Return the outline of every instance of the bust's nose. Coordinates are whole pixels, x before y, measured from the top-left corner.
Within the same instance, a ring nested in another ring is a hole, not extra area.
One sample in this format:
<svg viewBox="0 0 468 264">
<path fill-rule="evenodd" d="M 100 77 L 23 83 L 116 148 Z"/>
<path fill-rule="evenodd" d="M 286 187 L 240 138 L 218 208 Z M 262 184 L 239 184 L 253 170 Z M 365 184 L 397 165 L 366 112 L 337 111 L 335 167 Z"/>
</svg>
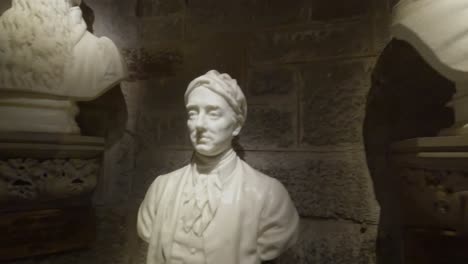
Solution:
<svg viewBox="0 0 468 264">
<path fill-rule="evenodd" d="M 195 121 L 195 128 L 200 131 L 206 129 L 206 115 L 204 113 L 200 113 L 197 117 Z"/>
</svg>

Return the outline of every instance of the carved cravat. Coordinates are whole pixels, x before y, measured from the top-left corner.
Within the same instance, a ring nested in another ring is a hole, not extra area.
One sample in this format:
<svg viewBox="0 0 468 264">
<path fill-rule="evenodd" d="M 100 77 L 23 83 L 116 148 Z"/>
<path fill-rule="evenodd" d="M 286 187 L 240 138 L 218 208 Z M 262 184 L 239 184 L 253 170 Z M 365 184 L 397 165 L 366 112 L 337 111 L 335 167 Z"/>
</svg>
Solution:
<svg viewBox="0 0 468 264">
<path fill-rule="evenodd" d="M 212 174 L 208 175 L 204 174 L 195 175 L 194 186 L 188 186 L 184 192 L 183 197 L 183 213 L 182 218 L 184 231 L 188 233 L 192 230 L 195 235 L 201 236 L 215 215 L 222 193 L 222 184 L 217 174 Z"/>
<path fill-rule="evenodd" d="M 181 219 L 183 222 L 183 230 L 188 233 L 192 231 L 197 236 L 202 236 L 204 232 L 214 217 L 222 196 L 223 185 L 232 173 L 235 166 L 236 153 L 231 150 L 220 157 L 215 163 L 211 162 L 207 162 L 201 157 L 194 157 L 192 169 L 192 180 L 185 186 L 182 198 L 182 206 Z"/>
</svg>

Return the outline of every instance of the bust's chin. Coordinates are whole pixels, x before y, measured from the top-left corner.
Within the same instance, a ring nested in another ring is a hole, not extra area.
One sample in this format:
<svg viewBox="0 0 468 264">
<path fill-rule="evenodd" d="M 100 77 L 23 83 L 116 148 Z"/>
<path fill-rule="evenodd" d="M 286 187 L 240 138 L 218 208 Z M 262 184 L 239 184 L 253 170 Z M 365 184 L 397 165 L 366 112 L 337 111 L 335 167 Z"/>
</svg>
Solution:
<svg viewBox="0 0 468 264">
<path fill-rule="evenodd" d="M 224 153 L 225 153 L 231 149 L 231 146 L 226 147 L 221 149 L 218 149 L 212 148 L 208 146 L 200 144 L 201 145 L 198 145 L 194 146 L 194 149 L 197 154 L 206 157 L 211 157 L 213 158 L 221 155 Z"/>
<path fill-rule="evenodd" d="M 199 155 L 207 157 L 213 157 L 217 156 L 224 151 L 216 151 L 209 149 L 206 148 L 202 146 L 196 146 L 195 148 L 195 152 Z"/>
</svg>

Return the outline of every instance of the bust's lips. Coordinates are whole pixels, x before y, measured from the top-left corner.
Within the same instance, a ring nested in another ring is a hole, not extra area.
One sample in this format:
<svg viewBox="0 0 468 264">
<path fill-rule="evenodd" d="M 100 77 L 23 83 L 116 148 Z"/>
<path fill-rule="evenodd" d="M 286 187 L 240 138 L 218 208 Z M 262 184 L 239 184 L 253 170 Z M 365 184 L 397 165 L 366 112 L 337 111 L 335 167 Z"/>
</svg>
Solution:
<svg viewBox="0 0 468 264">
<path fill-rule="evenodd" d="M 206 137 L 202 136 L 204 137 L 201 137 L 197 139 L 197 143 L 201 144 L 206 143 L 208 143 L 210 140 L 210 138 Z"/>
</svg>

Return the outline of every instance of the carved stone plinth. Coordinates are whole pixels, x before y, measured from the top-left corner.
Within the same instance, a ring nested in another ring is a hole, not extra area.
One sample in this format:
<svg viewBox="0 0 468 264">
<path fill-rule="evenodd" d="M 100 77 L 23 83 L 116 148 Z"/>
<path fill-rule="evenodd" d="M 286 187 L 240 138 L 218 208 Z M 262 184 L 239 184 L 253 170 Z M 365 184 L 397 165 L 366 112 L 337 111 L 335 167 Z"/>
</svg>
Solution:
<svg viewBox="0 0 468 264">
<path fill-rule="evenodd" d="M 104 142 L 102 138 L 76 136 L 59 134 L 21 133 L 2 133 L 0 139 L 0 230 L 10 230 L 2 235 L 0 242 L 0 260 L 52 253 L 88 246 L 93 241 L 95 233 L 94 216 L 94 210 L 91 203 L 91 198 L 97 182 L 101 164 L 101 155 L 104 149 Z"/>
<path fill-rule="evenodd" d="M 452 247 L 456 244 L 468 245 L 468 138 L 464 136 L 454 136 L 450 137 L 418 138 L 399 142 L 392 145 L 393 172 L 399 181 L 399 196 L 401 203 L 401 221 L 402 225 L 405 263 L 429 263 L 443 263 L 438 261 L 443 260 L 449 263 L 466 263 L 458 261 L 468 260 L 468 255 L 465 250 L 456 250 L 460 247 Z M 436 251 L 430 248 L 435 245 L 443 245 Z"/>
<path fill-rule="evenodd" d="M 61 133 L 80 134 L 80 129 L 75 120 L 75 118 L 79 111 L 79 109 L 74 101 L 66 100 L 50 99 L 19 96 L 0 94 L 0 131 L 6 132 L 29 131 L 48 133 Z"/>
</svg>

